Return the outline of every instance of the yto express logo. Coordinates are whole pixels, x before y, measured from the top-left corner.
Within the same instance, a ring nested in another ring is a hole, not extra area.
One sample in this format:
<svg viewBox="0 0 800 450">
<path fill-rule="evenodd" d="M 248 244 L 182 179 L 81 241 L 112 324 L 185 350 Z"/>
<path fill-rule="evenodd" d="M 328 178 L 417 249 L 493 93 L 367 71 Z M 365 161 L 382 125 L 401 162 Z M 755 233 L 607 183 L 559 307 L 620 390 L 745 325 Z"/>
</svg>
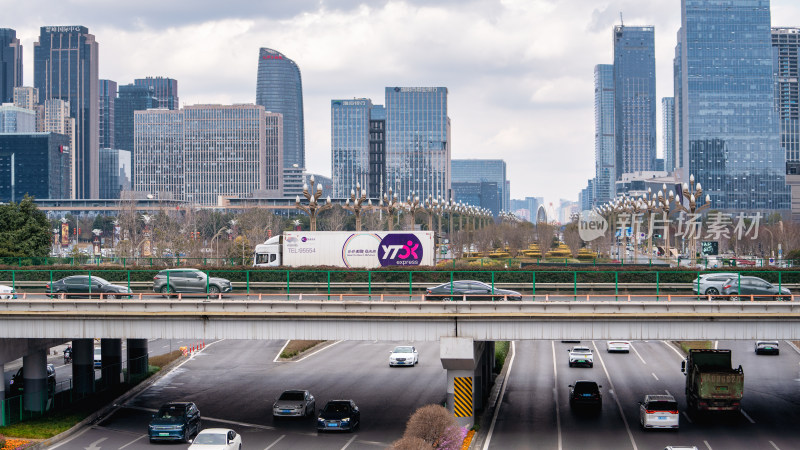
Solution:
<svg viewBox="0 0 800 450">
<path fill-rule="evenodd" d="M 423 257 L 423 248 L 419 239 L 414 234 L 390 234 L 381 240 L 379 247 L 379 259 L 382 266 L 409 265 L 420 265 Z"/>
</svg>

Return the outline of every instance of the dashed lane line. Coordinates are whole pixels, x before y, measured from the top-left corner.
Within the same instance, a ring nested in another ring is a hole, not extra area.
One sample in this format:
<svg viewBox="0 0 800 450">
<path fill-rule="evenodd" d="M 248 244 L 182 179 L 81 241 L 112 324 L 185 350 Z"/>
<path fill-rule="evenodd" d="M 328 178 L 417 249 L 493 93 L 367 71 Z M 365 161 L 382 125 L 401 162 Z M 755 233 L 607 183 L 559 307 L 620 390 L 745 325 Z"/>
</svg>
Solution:
<svg viewBox="0 0 800 450">
<path fill-rule="evenodd" d="M 703 443 L 704 443 L 708 450 L 712 450 L 712 448 L 708 442 L 709 441 L 704 440 Z"/>
<path fill-rule="evenodd" d="M 276 445 L 283 439 L 287 436 L 286 435 L 282 435 L 271 444 L 264 449 L 265 450 L 269 450 Z"/>
<path fill-rule="evenodd" d="M 354 435 L 351 439 L 347 441 L 347 442 L 341 449 L 341 450 L 345 450 L 357 437 L 359 435 Z"/>
<path fill-rule="evenodd" d="M 655 373 L 651 372 L 651 375 L 656 379 L 654 380 L 659 381 L 659 379 L 656 375 Z"/>
<path fill-rule="evenodd" d="M 638 450 L 637 446 L 622 408 L 621 404 L 617 395 L 616 396 L 616 391 L 609 373 L 595 342 L 596 341 L 592 341 L 592 344 L 595 349 L 595 353 L 597 356 L 601 364 L 601 366 L 606 376 L 610 386 L 612 395 L 618 407 L 618 410 L 622 419 L 633 448 L 633 450 Z"/>
<path fill-rule="evenodd" d="M 643 364 L 647 365 L 646 361 L 644 360 L 640 354 L 636 349 L 634 345 L 631 343 L 630 347 L 641 361 Z"/>
<path fill-rule="evenodd" d="M 740 411 L 743 416 L 752 424 L 754 424 L 756 423 L 742 408 Z"/>
<path fill-rule="evenodd" d="M 146 437 L 148 436 L 146 435 L 141 435 L 132 441 L 118 448 L 121 450 L 129 446 Z"/>
<path fill-rule="evenodd" d="M 778 446 L 771 440 L 769 441 L 768 441 L 771 446 L 776 450 L 780 450 Z"/>
</svg>

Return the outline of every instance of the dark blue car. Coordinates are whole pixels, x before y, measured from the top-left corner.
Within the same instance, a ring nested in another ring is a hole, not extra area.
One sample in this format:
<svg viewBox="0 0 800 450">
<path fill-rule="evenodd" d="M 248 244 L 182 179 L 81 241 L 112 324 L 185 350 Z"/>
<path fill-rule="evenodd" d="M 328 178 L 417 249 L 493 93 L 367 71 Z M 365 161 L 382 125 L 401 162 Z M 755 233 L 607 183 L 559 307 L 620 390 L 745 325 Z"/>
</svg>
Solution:
<svg viewBox="0 0 800 450">
<path fill-rule="evenodd" d="M 148 427 L 148 434 L 151 442 L 160 441 L 175 441 L 186 442 L 200 431 L 201 427 L 201 418 L 200 413 L 196 405 L 191 402 L 172 402 L 163 405 L 153 417 Z"/>
</svg>

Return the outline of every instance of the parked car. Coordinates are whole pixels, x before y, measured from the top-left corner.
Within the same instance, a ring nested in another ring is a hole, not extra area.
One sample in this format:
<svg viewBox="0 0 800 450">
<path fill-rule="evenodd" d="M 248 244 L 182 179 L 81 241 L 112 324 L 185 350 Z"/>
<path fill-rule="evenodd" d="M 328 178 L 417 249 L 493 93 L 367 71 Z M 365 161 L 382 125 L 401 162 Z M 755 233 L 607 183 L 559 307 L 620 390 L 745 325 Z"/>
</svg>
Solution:
<svg viewBox="0 0 800 450">
<path fill-rule="evenodd" d="M 352 431 L 360 426 L 360 412 L 355 403 L 351 400 L 333 400 L 328 402 L 320 412 L 317 421 L 317 431 L 324 431 L 333 430 L 344 431 Z"/>
<path fill-rule="evenodd" d="M 659 395 L 645 395 L 644 401 L 639 402 L 640 408 L 639 407 L 640 425 L 643 429 L 654 428 L 666 428 L 677 429 L 679 426 L 679 415 L 678 405 L 673 396 L 661 394 Z"/>
<path fill-rule="evenodd" d="M 160 407 L 157 413 L 153 415 L 148 427 L 148 433 L 150 442 L 160 441 L 177 441 L 188 442 L 191 437 L 199 432 L 201 428 L 201 415 L 196 405 L 192 402 L 173 402 L 164 404 Z"/>
<path fill-rule="evenodd" d="M 722 294 L 728 296 L 728 299 L 734 301 L 742 299 L 748 300 L 752 297 L 755 300 L 791 300 L 791 292 L 788 288 L 776 286 L 758 277 L 750 276 L 743 276 L 739 277 L 733 277 L 726 281 L 722 288 Z"/>
<path fill-rule="evenodd" d="M 230 281 L 224 278 L 210 277 L 205 273 L 197 269 L 187 268 L 185 269 L 168 269 L 162 270 L 154 277 L 153 288 L 153 292 L 159 292 L 163 294 L 174 293 L 203 293 L 214 294 L 227 293 L 232 291 L 232 285 Z"/>
<path fill-rule="evenodd" d="M 622 340 L 616 340 L 612 341 L 606 341 L 607 347 L 607 352 L 611 353 L 612 352 L 618 352 L 629 353 L 630 351 L 631 345 L 630 341 Z"/>
<path fill-rule="evenodd" d="M 106 280 L 96 276 L 78 275 L 63 278 L 52 283 L 45 284 L 45 290 L 50 293 L 50 298 L 56 298 L 63 294 L 68 297 L 72 296 L 89 297 L 102 297 L 107 299 L 126 298 L 131 298 L 132 291 L 127 287 L 113 284 Z"/>
<path fill-rule="evenodd" d="M 419 357 L 418 352 L 414 346 L 397 346 L 390 352 L 389 365 L 390 367 L 397 366 L 415 366 L 419 361 Z"/>
<path fill-rule="evenodd" d="M 756 341 L 755 346 L 755 354 L 768 354 L 779 355 L 779 341 Z"/>
<path fill-rule="evenodd" d="M 305 417 L 313 415 L 316 411 L 315 404 L 315 399 L 309 391 L 305 390 L 287 390 L 282 393 L 273 404 L 273 418 L 288 417 Z"/>
<path fill-rule="evenodd" d="M 11 396 L 20 395 L 24 389 L 24 385 L 23 368 L 20 368 L 12 377 L 9 383 L 9 395 Z M 46 364 L 47 378 L 47 385 L 49 393 L 54 393 L 56 386 L 56 374 L 54 364 Z"/>
<path fill-rule="evenodd" d="M 715 273 L 708 273 L 699 275 L 692 283 L 692 289 L 695 294 L 704 295 L 717 295 L 721 293 L 724 283 L 729 279 L 733 277 L 737 277 L 738 273 L 727 273 L 723 272 L 719 273 L 713 272 Z"/>
<path fill-rule="evenodd" d="M 241 450 L 242 446 L 242 440 L 241 435 L 230 429 L 213 428 L 203 430 L 197 434 L 188 450 Z"/>
<path fill-rule="evenodd" d="M 94 347 L 93 364 L 95 369 L 98 369 L 102 367 L 102 355 L 101 348 L 99 347 Z"/>
<path fill-rule="evenodd" d="M 483 282 L 472 280 L 461 280 L 452 282 L 452 287 L 450 282 L 426 289 L 425 300 L 462 300 L 465 295 L 467 300 L 505 300 L 503 299 L 518 301 L 522 300 L 522 295 L 518 292 L 510 290 L 495 288 Z"/>
<path fill-rule="evenodd" d="M 585 380 L 578 380 L 569 386 L 569 403 L 571 408 L 575 409 L 581 407 L 592 407 L 598 410 L 602 409 L 602 395 L 600 389 L 602 386 L 593 381 Z"/>
<path fill-rule="evenodd" d="M 16 299 L 17 297 L 15 289 L 9 286 L 4 285 L 0 285 L 0 299 Z"/>
<path fill-rule="evenodd" d="M 568 350 L 569 354 L 569 367 L 584 366 L 593 367 L 593 354 L 592 350 L 587 347 L 575 347 Z"/>
</svg>

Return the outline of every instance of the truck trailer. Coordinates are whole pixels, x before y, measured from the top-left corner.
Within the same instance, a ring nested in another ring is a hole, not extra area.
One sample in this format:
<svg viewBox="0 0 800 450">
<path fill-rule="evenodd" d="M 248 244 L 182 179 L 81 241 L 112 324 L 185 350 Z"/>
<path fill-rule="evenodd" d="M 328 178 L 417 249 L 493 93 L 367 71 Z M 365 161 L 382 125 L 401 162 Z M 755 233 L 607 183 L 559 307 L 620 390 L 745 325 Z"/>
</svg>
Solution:
<svg viewBox="0 0 800 450">
<path fill-rule="evenodd" d="M 371 231 L 349 232 L 327 231 L 286 231 L 281 235 L 273 237 L 255 247 L 254 267 L 274 267 L 331 266 L 349 268 L 376 268 L 390 266 L 434 266 L 434 233 L 430 231 Z"/>
<path fill-rule="evenodd" d="M 744 377 L 741 365 L 737 368 L 732 368 L 731 357 L 731 350 L 723 349 L 690 349 L 686 359 L 682 364 L 682 371 L 686 376 L 686 394 L 688 409 L 693 412 L 706 411 L 740 411 L 743 392 Z"/>
</svg>

